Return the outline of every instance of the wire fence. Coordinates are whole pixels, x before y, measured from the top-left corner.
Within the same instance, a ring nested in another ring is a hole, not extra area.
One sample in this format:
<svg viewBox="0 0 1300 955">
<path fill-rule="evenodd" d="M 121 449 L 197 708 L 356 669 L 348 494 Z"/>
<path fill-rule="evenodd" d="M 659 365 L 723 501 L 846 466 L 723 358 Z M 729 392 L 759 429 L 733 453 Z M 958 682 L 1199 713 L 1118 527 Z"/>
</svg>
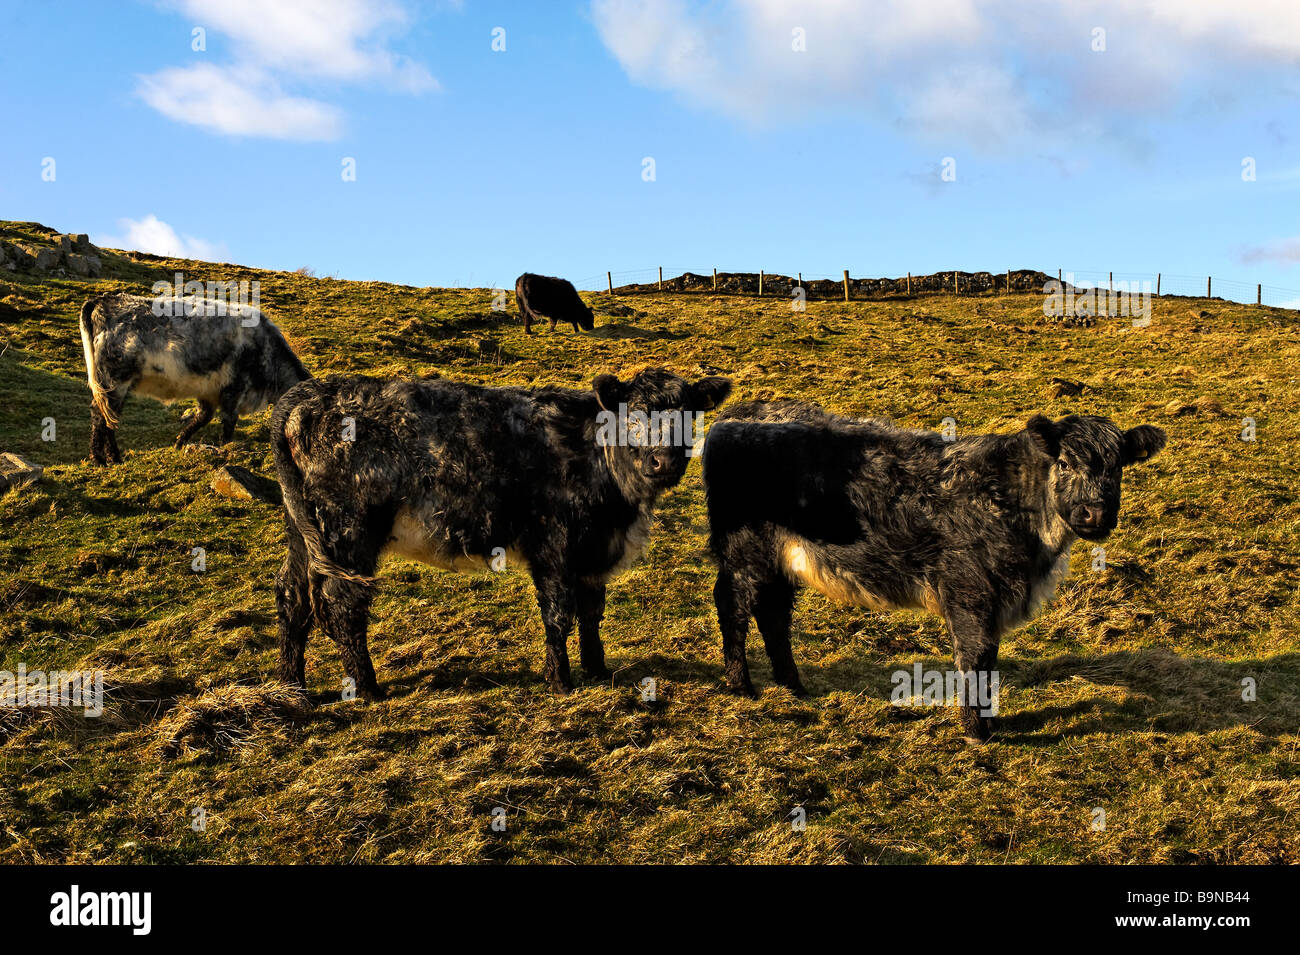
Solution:
<svg viewBox="0 0 1300 955">
<path fill-rule="evenodd" d="M 1011 270 L 1001 273 L 979 272 L 946 272 L 878 279 L 855 277 L 849 271 L 833 274 L 801 272 L 783 273 L 664 266 L 651 268 L 601 272 L 574 281 L 575 287 L 588 291 L 611 291 L 626 294 L 660 290 L 694 292 L 714 290 L 730 294 L 790 295 L 795 287 L 837 295 L 828 285 L 845 288 L 845 298 L 898 294 L 985 294 L 1014 291 L 1049 293 L 1046 283 L 1055 280 L 1079 290 L 1093 289 L 1123 293 L 1213 299 L 1300 311 L 1300 290 L 1212 277 L 1154 272 L 1118 272 L 1060 269 L 1053 273 L 1030 270 Z"/>
</svg>

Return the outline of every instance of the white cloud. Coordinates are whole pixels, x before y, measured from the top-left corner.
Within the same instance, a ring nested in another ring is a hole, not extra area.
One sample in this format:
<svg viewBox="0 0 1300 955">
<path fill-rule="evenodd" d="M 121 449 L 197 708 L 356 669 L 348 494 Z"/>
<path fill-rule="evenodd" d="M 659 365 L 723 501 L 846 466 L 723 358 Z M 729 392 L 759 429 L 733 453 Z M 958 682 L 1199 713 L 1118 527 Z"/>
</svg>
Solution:
<svg viewBox="0 0 1300 955">
<path fill-rule="evenodd" d="M 295 140 L 331 140 L 342 135 L 343 113 L 336 107 L 319 99 L 285 94 L 282 85 L 296 81 L 331 82 L 337 84 L 368 83 L 404 93 L 419 93 L 439 88 L 426 67 L 388 48 L 387 41 L 410 25 L 405 8 L 392 0 L 172 0 L 167 3 L 209 33 L 207 57 L 220 51 L 211 34 L 227 37 L 235 62 L 227 64 L 202 62 L 192 66 L 168 68 L 139 78 L 137 93 L 145 102 L 169 118 L 228 134 Z"/>
<path fill-rule="evenodd" d="M 191 236 L 178 234 L 172 226 L 151 214 L 137 221 L 126 217 L 117 221 L 123 234 L 119 236 L 103 235 L 93 237 L 94 244 L 103 247 L 138 251 L 177 258 L 184 258 L 208 261 L 222 261 L 229 255 L 225 243 L 216 243 Z"/>
<path fill-rule="evenodd" d="M 174 4 L 198 25 L 228 36 L 235 45 L 240 58 L 295 75 L 327 77 L 349 81 L 380 79 L 399 89 L 417 92 L 435 88 L 436 82 L 425 67 L 386 49 L 382 37 L 409 25 L 409 16 L 398 3 L 380 0 L 208 0 L 172 0 Z"/>
<path fill-rule="evenodd" d="M 824 112 L 873 118 L 930 138 L 993 146 L 1052 134 L 1058 139 L 1112 132 L 1124 136 L 1133 119 L 1168 109 L 1182 98 L 1222 102 L 1280 88 L 1300 57 L 1300 4 L 1289 0 L 953 0 L 592 0 L 592 19 L 604 43 L 634 82 L 680 95 L 692 103 L 755 124 L 786 122 L 797 115 Z M 792 50 L 793 29 L 805 31 L 806 52 Z M 1105 29 L 1105 53 L 1092 50 L 1096 28 Z"/>
<path fill-rule="evenodd" d="M 1275 240 L 1245 249 L 1239 257 L 1243 264 L 1257 264 L 1267 262 L 1290 266 L 1300 264 L 1300 237 Z"/>
<path fill-rule="evenodd" d="M 205 127 L 227 134 L 295 140 L 332 140 L 339 136 L 342 125 L 341 112 L 331 105 L 310 99 L 283 95 L 271 78 L 235 68 L 223 68 L 208 64 L 199 64 L 192 67 L 168 69 L 140 79 L 139 94 L 145 102 L 170 119 Z"/>
</svg>

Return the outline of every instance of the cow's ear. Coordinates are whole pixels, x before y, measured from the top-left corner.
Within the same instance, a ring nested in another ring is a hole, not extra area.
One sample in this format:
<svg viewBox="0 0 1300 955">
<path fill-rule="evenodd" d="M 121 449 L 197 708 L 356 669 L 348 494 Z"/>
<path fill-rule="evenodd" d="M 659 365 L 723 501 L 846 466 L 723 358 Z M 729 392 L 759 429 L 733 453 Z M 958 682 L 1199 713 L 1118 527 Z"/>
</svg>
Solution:
<svg viewBox="0 0 1300 955">
<path fill-rule="evenodd" d="M 1044 454 L 1052 458 L 1058 457 L 1060 452 L 1060 428 L 1049 418 L 1041 414 L 1036 414 L 1027 422 L 1026 430 L 1034 445 Z"/>
<path fill-rule="evenodd" d="M 723 403 L 730 394 L 732 387 L 732 381 L 726 378 L 710 376 L 699 380 L 693 386 L 694 391 L 697 398 L 697 409 L 702 410 L 709 410 L 717 407 Z"/>
<path fill-rule="evenodd" d="M 1163 429 L 1150 425 L 1140 425 L 1125 431 L 1123 438 L 1123 465 L 1129 465 L 1149 459 L 1165 446 L 1167 438 Z"/>
<path fill-rule="evenodd" d="M 615 376 L 611 374 L 599 374 L 593 381 L 593 390 L 601 407 L 608 411 L 617 412 L 619 405 L 624 399 L 626 395 L 626 389 L 623 383 Z"/>
</svg>

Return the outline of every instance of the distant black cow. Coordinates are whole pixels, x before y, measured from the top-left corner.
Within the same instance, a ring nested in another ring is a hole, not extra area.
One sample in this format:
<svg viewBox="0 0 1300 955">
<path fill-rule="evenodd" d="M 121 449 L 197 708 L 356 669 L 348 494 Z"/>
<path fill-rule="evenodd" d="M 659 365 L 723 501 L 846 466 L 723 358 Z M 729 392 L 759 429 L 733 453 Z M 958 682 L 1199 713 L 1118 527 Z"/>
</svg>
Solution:
<svg viewBox="0 0 1300 955">
<path fill-rule="evenodd" d="M 273 403 L 290 387 L 310 377 L 277 328 L 254 308 L 232 304 L 228 309 L 215 302 L 174 300 L 112 293 L 87 300 L 80 311 L 81 336 L 92 401 L 91 455 L 98 464 L 121 463 L 115 434 L 124 402 L 132 391 L 170 403 L 185 398 L 198 398 L 199 409 L 187 419 L 174 444 L 179 448 L 220 411 L 223 443 L 232 440 L 237 418 Z"/>
<path fill-rule="evenodd" d="M 557 321 L 567 321 L 573 324 L 575 333 L 581 328 L 590 331 L 594 326 L 594 317 L 590 308 L 582 301 L 573 285 L 565 279 L 528 273 L 524 273 L 517 279 L 515 288 L 517 305 L 524 322 L 526 333 L 531 334 L 531 324 L 548 317 L 551 330 L 555 329 Z"/>
<path fill-rule="evenodd" d="M 963 437 L 950 442 L 934 432 L 900 429 L 882 421 L 849 419 L 796 402 L 742 403 L 723 414 L 711 430 L 703 454 L 712 548 L 720 566 L 715 592 L 728 685 L 753 694 L 744 648 L 751 615 L 758 623 L 777 682 L 800 694 L 803 690 L 789 644 L 792 607 L 798 587 L 810 586 L 836 601 L 876 608 L 923 607 L 945 618 L 953 640 L 957 673 L 964 675 L 962 721 L 968 736 L 983 740 L 994 730 L 994 719 L 975 705 L 970 689 L 988 685 L 1002 634 L 1031 618 L 1068 568 L 1070 547 L 1076 537 L 1100 542 L 1116 527 L 1123 467 L 1150 458 L 1166 444 L 1163 431 L 1147 424 L 1124 431 L 1102 417 L 1069 415 L 1055 422 L 1036 414 L 1019 433 Z"/>
<path fill-rule="evenodd" d="M 272 419 L 273 449 L 286 511 L 288 554 L 276 580 L 281 680 L 305 686 L 304 651 L 313 621 L 338 644 L 346 671 L 364 698 L 381 698 L 367 647 L 367 619 L 378 563 L 385 552 L 449 569 L 526 568 L 535 585 L 546 638 L 545 677 L 556 692 L 572 689 L 566 641 L 577 619 L 582 667 L 589 676 L 607 676 L 599 632 L 608 580 L 636 560 L 648 541 L 654 504 L 661 493 L 680 482 L 692 453 L 695 416 L 725 400 L 731 382 L 711 377 L 692 383 L 656 367 L 623 382 L 608 374 L 596 376 L 592 390 L 489 388 L 440 380 L 415 381 L 344 377 L 308 381 L 292 389 L 278 402 Z"/>
</svg>

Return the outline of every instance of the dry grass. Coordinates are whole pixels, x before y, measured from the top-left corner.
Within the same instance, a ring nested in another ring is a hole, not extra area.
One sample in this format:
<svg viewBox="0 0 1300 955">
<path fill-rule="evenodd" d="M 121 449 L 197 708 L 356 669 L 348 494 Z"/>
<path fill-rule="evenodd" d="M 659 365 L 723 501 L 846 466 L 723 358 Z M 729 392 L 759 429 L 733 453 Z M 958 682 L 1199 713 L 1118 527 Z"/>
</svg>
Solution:
<svg viewBox="0 0 1300 955">
<path fill-rule="evenodd" d="M 0 301 L 13 311 L 0 364 L 0 444 L 49 465 L 46 482 L 0 499 L 0 668 L 104 667 L 114 721 L 78 728 L 52 717 L 30 720 L 0 743 L 0 860 L 16 861 L 1298 862 L 1300 679 L 1295 581 L 1299 565 L 1295 314 L 1212 301 L 1160 299 L 1148 329 L 1117 319 L 1071 328 L 1044 319 L 1036 296 L 812 303 L 799 315 L 784 301 L 705 296 L 595 297 L 597 331 L 532 335 L 490 311 L 490 291 L 417 289 L 161 261 L 211 279 L 260 278 L 264 305 L 315 372 L 429 373 L 496 384 L 587 384 L 595 373 L 651 362 L 734 377 L 737 397 L 796 396 L 929 428 L 951 415 L 963 430 L 1012 430 L 1035 411 L 1096 413 L 1167 428 L 1170 447 L 1126 481 L 1123 513 L 1100 574 L 1082 543 L 1056 603 L 1002 645 L 1002 741 L 982 748 L 965 745 L 948 711 L 890 706 L 891 673 L 915 664 L 946 667 L 951 649 L 937 618 L 834 607 L 815 594 L 800 600 L 795 641 L 810 700 L 768 686 L 756 701 L 724 694 L 698 465 L 663 503 L 647 557 L 611 588 L 605 633 L 614 679 L 557 699 L 541 685 L 541 626 L 527 579 L 516 575 L 467 577 L 395 562 L 373 612 L 371 648 L 390 699 L 377 704 L 342 701 L 338 653 L 315 634 L 307 652 L 311 707 L 267 683 L 275 662 L 272 578 L 284 550 L 275 508 L 214 496 L 207 481 L 222 463 L 270 474 L 266 413 L 244 422 L 233 445 L 177 453 L 169 447 L 183 409 L 129 401 L 121 438 L 127 461 L 111 471 L 86 465 L 87 405 L 75 311 L 90 285 L 0 275 Z M 770 675 L 758 640 L 750 660 L 761 687 Z M 190 547 L 206 547 L 208 573 L 190 571 Z M 42 417 L 57 418 L 58 442 L 39 441 Z M 1258 441 L 1239 441 L 1243 417 L 1256 419 Z M 206 809 L 207 831 L 190 830 L 194 808 Z M 657 680 L 657 700 L 641 699 L 643 678 Z M 1094 808 L 1106 810 L 1106 830 L 1092 830 Z M 797 806 L 807 814 L 803 832 L 790 826 Z M 1243 680 L 1255 681 L 1257 699 L 1243 700 Z M 1053 379 L 1084 385 L 1071 397 Z"/>
</svg>

